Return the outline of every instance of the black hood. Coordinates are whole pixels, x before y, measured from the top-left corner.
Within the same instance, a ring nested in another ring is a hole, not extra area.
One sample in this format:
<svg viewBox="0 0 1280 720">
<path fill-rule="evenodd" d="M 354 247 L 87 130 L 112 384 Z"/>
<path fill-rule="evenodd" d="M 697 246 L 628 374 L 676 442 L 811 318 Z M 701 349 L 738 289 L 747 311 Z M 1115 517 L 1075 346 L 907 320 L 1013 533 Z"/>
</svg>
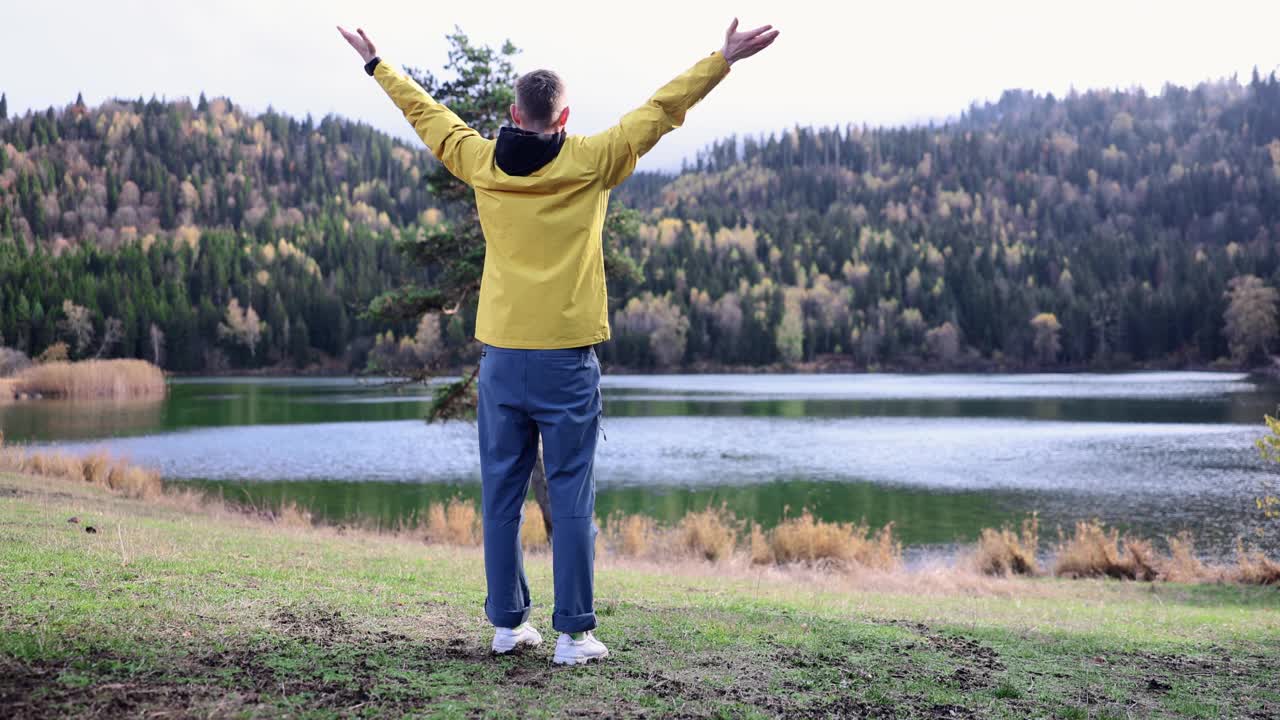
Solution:
<svg viewBox="0 0 1280 720">
<path fill-rule="evenodd" d="M 509 176 L 527 176 L 543 167 L 555 159 L 560 151 L 566 136 L 564 132 L 541 134 L 505 125 L 500 131 L 495 150 L 495 160 L 499 168 Z"/>
</svg>

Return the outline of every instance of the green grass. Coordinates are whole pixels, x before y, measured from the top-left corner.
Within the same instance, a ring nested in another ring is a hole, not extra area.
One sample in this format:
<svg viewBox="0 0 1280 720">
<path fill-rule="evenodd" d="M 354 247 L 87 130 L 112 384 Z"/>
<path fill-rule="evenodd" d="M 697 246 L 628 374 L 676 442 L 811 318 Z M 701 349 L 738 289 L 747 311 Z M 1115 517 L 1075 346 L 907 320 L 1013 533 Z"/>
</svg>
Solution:
<svg viewBox="0 0 1280 720">
<path fill-rule="evenodd" d="M 842 578 L 681 562 L 669 567 L 604 559 L 597 574 L 598 634 L 613 653 L 603 664 L 580 668 L 554 668 L 548 645 L 510 658 L 489 656 L 481 555 L 477 550 L 430 546 L 392 537 L 292 529 L 144 503 L 57 481 L 0 474 L 0 717 L 93 716 L 301 717 L 402 716 L 469 717 L 995 717 L 999 718 L 1280 717 L 1280 592 L 1267 588 L 1153 585 L 1096 581 L 1022 580 L 948 591 L 911 579 Z M 539 554 L 527 559 L 536 606 L 533 620 L 550 639 L 550 562 Z"/>
</svg>

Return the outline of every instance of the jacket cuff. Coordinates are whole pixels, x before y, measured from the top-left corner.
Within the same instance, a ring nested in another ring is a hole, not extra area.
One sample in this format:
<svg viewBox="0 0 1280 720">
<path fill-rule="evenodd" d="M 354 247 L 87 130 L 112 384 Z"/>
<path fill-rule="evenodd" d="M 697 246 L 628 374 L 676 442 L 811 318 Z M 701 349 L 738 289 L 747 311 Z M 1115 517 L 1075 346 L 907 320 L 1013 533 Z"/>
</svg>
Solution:
<svg viewBox="0 0 1280 720">
<path fill-rule="evenodd" d="M 731 70 L 731 66 L 720 49 L 712 52 L 710 57 L 719 59 L 719 63 L 717 63 L 719 69 L 722 74 L 728 74 Z"/>
<path fill-rule="evenodd" d="M 379 57 L 376 56 L 363 66 L 366 73 L 370 76 L 374 76 L 374 71 L 381 61 Z"/>
</svg>

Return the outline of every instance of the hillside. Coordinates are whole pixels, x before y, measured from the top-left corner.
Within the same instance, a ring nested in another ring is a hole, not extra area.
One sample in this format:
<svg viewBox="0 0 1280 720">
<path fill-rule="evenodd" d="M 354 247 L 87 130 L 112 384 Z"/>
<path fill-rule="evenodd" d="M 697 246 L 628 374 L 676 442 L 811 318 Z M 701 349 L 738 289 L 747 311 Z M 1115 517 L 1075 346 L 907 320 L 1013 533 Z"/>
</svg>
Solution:
<svg viewBox="0 0 1280 720">
<path fill-rule="evenodd" d="M 616 197 L 640 211 L 640 226 L 620 240 L 645 273 L 637 292 L 615 301 L 615 341 L 601 350 L 606 360 L 632 367 L 798 364 L 816 360 L 849 367 L 1113 367 L 1137 364 L 1199 367 L 1230 355 L 1237 364 L 1261 360 L 1276 339 L 1274 290 L 1280 234 L 1280 82 L 1256 76 L 1244 85 L 1233 80 L 1161 91 L 1095 91 L 1059 98 L 1012 91 L 996 103 L 973 106 L 952 124 L 905 128 L 795 128 L 766 138 L 734 138 L 712 145 L 675 178 L 639 174 Z M 352 121 L 248 114 L 223 97 L 194 103 L 118 99 L 90 109 L 81 102 L 0 122 L 0 339 L 33 356 L 61 339 L 73 355 L 136 356 L 182 371 L 303 366 L 320 360 L 329 369 L 364 368 L 372 351 L 464 354 L 470 313 L 387 329 L 359 317 L 369 300 L 408 277 L 396 243 L 420 237 L 444 217 L 425 179 L 434 163 L 426 152 Z M 1231 279 L 1253 275 L 1235 286 L 1235 322 L 1225 319 Z"/>
<path fill-rule="evenodd" d="M 117 100 L 91 109 L 78 102 L 61 109 L 0 121 L 0 290 L 0 330 L 7 343 L 33 354 L 66 337 L 64 299 L 89 309 L 97 339 L 82 351 L 94 351 L 108 332 L 107 317 L 121 320 L 120 337 L 104 353 L 157 360 L 172 370 L 200 370 L 292 360 L 304 365 L 315 350 L 341 357 L 354 340 L 375 331 L 355 318 L 367 301 L 399 277 L 400 257 L 392 247 L 401 230 L 435 220 L 430 193 L 422 181 L 431 157 L 364 125 L 333 118 L 300 121 L 271 112 L 250 117 L 225 98 L 203 99 L 197 103 Z"/>
<path fill-rule="evenodd" d="M 1274 76 L 1244 86 L 1230 82 L 1166 88 L 1162 94 L 1099 91 L 1059 98 L 1010 91 L 997 103 L 973 107 L 954 125 L 908 128 L 797 128 L 766 138 L 736 138 L 713 145 L 675 179 L 646 178 L 627 187 L 622 196 L 649 213 L 640 250 L 651 291 L 672 294 L 689 314 L 689 356 L 752 363 L 846 352 L 863 365 L 925 357 L 950 366 L 969 354 L 1023 364 L 1208 363 L 1231 352 L 1223 325 L 1229 279 L 1251 273 L 1274 285 L 1280 224 L 1280 88 Z"/>
</svg>

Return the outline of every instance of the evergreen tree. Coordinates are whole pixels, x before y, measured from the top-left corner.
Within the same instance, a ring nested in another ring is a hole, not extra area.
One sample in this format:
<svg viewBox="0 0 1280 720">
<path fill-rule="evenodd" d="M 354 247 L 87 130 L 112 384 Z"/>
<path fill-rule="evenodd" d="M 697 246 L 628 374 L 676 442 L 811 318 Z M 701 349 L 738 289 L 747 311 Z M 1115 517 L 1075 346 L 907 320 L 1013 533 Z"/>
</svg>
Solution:
<svg viewBox="0 0 1280 720">
<path fill-rule="evenodd" d="M 311 350 L 309 329 L 304 319 L 300 316 L 296 316 L 290 323 L 290 356 L 295 367 L 301 369 L 307 368 L 311 361 Z"/>
<path fill-rule="evenodd" d="M 779 133 L 714 142 L 678 175 L 640 173 L 617 190 L 604 233 L 614 341 L 601 347 L 602 358 L 615 366 L 760 365 L 784 362 L 942 369 L 1204 366 L 1228 357 L 1241 365 L 1264 362 L 1280 341 L 1269 328 L 1265 289 L 1280 286 L 1280 81 L 1259 71 L 1243 86 L 1229 81 L 1161 92 L 1082 92 L 1063 99 L 1017 91 L 969 108 L 957 121 L 925 128 L 793 127 Z M 165 337 L 166 366 L 184 371 L 318 360 L 360 370 L 377 333 L 413 339 L 424 312 L 448 311 L 426 375 L 470 370 L 477 287 L 484 253 L 470 190 L 455 181 L 420 147 L 337 117 L 293 119 L 270 110 L 253 116 L 223 98 L 201 98 L 194 113 L 183 103 L 125 99 L 86 108 L 79 103 L 0 121 L 0 171 L 10 179 L 0 198 L 0 334 L 37 355 L 52 341 L 64 300 L 89 309 L 99 332 L 109 317 L 121 321 L 114 354 L 151 357 L 153 322 Z M 450 43 L 450 83 L 421 74 L 422 83 L 489 135 L 496 131 L 510 101 L 510 54 L 473 45 L 458 33 Z M 219 340 L 217 326 L 232 296 L 268 322 L 251 355 Z M 645 332 L 616 332 L 629 302 L 646 294 L 665 303 L 643 308 L 664 323 Z M 1245 275 L 1259 285 L 1231 286 Z M 293 329 L 306 326 L 306 348 Z"/>
</svg>

